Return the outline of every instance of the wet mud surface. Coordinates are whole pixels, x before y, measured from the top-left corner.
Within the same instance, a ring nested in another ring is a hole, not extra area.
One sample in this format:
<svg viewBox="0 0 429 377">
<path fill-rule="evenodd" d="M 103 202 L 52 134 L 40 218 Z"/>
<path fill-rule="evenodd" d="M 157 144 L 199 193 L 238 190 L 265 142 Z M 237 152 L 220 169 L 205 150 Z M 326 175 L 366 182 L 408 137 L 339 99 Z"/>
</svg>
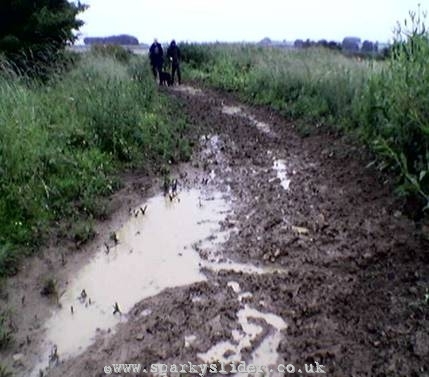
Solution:
<svg viewBox="0 0 429 377">
<path fill-rule="evenodd" d="M 217 92 L 184 86 L 168 91 L 181 101 L 198 142 L 191 164 L 179 167 L 173 175 L 178 178 L 180 202 L 173 203 L 177 217 L 160 216 L 150 225 L 151 208 L 161 214 L 172 204 L 160 195 L 159 185 L 152 184 L 146 199 L 132 198 L 132 211 L 122 210 L 119 221 L 100 230 L 104 235 L 92 249 L 85 263 L 76 263 L 57 278 L 70 279 L 70 287 L 60 301 L 65 318 L 57 317 L 58 326 L 78 319 L 78 314 L 69 311 L 84 284 L 73 285 L 98 256 L 105 261 L 118 255 L 128 254 L 116 266 L 123 271 L 130 264 L 130 277 L 118 274 L 119 282 L 102 278 L 114 274 L 107 265 L 99 264 L 90 271 L 85 285 L 90 296 L 91 286 L 108 296 L 92 296 L 95 303 L 102 304 L 108 321 L 103 324 L 101 318 L 91 345 L 69 352 L 76 355 L 67 358 L 66 346 L 42 328 L 50 320 L 42 321 L 32 343 L 16 347 L 6 358 L 9 365 L 14 353 L 17 375 L 23 376 L 39 372 L 35 357 L 48 346 L 58 343 L 59 364 L 44 373 L 49 376 L 104 376 L 103 367 L 113 363 L 140 363 L 149 369 L 151 363 L 197 363 L 213 361 L 243 361 L 266 365 L 293 364 L 303 369 L 304 364 L 320 362 L 330 376 L 429 376 L 429 303 L 425 297 L 429 284 L 429 244 L 421 238 L 414 224 L 400 213 L 401 207 L 385 177 L 366 167 L 370 161 L 354 146 L 328 134 L 300 138 L 292 124 L 264 109 L 251 108 Z M 106 255 L 104 243 L 113 228 L 120 240 Z M 55 321 L 54 304 L 38 315 Z M 136 219 L 133 212 L 147 203 L 149 212 Z M 112 313 L 115 300 L 123 307 L 122 315 Z M 175 240 L 170 250 L 161 241 L 170 237 Z M 148 249 L 150 258 L 139 259 L 135 255 Z M 152 239 L 143 244 L 134 238 L 146 235 Z M 165 263 L 164 275 L 152 272 Z M 17 281 L 8 289 L 18 295 Z M 27 329 L 22 329 L 19 336 L 24 340 Z M 29 325 L 29 318 L 16 322 Z M 32 310 L 29 302 L 24 310 Z"/>
</svg>

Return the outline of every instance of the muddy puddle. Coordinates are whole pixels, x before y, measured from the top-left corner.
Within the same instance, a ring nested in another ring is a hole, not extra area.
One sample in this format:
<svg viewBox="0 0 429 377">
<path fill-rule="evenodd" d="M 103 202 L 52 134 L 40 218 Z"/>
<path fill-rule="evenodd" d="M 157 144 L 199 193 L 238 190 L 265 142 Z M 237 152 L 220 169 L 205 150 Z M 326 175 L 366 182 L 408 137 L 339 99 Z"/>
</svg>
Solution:
<svg viewBox="0 0 429 377">
<path fill-rule="evenodd" d="M 173 90 L 194 96 L 197 95 L 202 95 L 202 90 L 191 86 L 185 85 L 179 85 L 181 86 L 176 86 L 172 87 Z"/>
<path fill-rule="evenodd" d="M 249 362 L 254 365 L 264 366 L 269 370 L 274 369 L 279 361 L 279 356 L 277 350 L 281 340 L 281 331 L 286 329 L 287 325 L 282 318 L 272 313 L 262 312 L 246 304 L 237 313 L 239 327 L 231 333 L 233 337 L 232 341 L 223 341 L 210 348 L 207 352 L 198 354 L 198 357 L 205 362 L 209 363 L 215 361 L 219 361 L 229 363 L 234 362 L 238 364 L 245 359 L 242 354 L 244 350 L 254 346 L 259 340 L 259 344 L 252 353 Z M 237 299 L 241 302 L 246 298 L 252 297 L 252 292 L 242 292 L 239 283 L 231 280 L 228 284 L 237 295 Z"/>
<path fill-rule="evenodd" d="M 245 111 L 240 107 L 236 106 L 230 106 L 224 105 L 222 108 L 222 112 L 225 114 L 233 116 L 239 116 L 244 118 L 248 120 L 259 130 L 264 133 L 272 135 L 274 134 L 269 124 L 266 123 L 258 120 L 257 121 L 256 117 L 251 114 L 250 114 Z"/>
<path fill-rule="evenodd" d="M 277 175 L 277 178 L 280 179 L 280 183 L 282 187 L 286 190 L 288 190 L 290 185 L 291 180 L 289 178 L 287 174 L 286 162 L 284 160 L 278 159 L 280 160 L 274 160 L 273 167 L 273 168 Z"/>
<path fill-rule="evenodd" d="M 127 312 L 139 301 L 158 294 L 165 288 L 182 286 L 206 280 L 209 273 L 217 273 L 221 271 L 250 274 L 263 274 L 286 273 L 286 270 L 234 262 L 224 257 L 220 251 L 219 245 L 225 242 L 235 229 L 222 230 L 220 224 L 231 211 L 229 203 L 221 193 L 204 194 L 197 189 L 181 192 L 171 201 L 168 196 L 158 195 L 130 211 L 130 217 L 123 227 L 106 239 L 104 244 L 85 267 L 78 271 L 68 283 L 59 300 L 59 306 L 45 324 L 46 335 L 36 368 L 33 371 L 33 375 L 38 375 L 38 371 L 49 366 L 49 359 L 53 349 L 57 350 L 58 355 L 61 360 L 80 354 L 92 343 L 97 335 L 114 334 L 115 325 L 127 319 Z M 242 348 L 248 346 L 253 339 L 261 334 L 263 327 L 249 322 L 248 318 L 259 318 L 272 328 L 273 322 L 271 314 L 264 314 L 246 306 L 237 314 L 243 331 L 235 333 L 236 347 L 233 355 L 239 356 Z M 283 326 L 275 325 L 273 334 L 266 337 L 258 350 L 253 355 L 254 359 L 260 352 L 266 360 L 268 355 L 276 352 L 275 336 Z M 219 353 L 225 353 L 224 346 L 231 348 L 232 343 L 216 345 L 206 356 L 210 357 Z M 236 296 L 240 301 L 251 292 L 245 292 Z M 235 282 L 234 291 L 240 292 L 239 284 Z M 189 344 L 194 340 L 192 336 L 185 341 Z"/>
<path fill-rule="evenodd" d="M 107 238 L 106 243 L 86 266 L 79 271 L 68 284 L 60 299 L 61 308 L 55 311 L 45 325 L 46 333 L 43 354 L 36 369 L 46 366 L 49 354 L 55 345 L 61 358 L 65 358 L 79 354 L 89 346 L 98 332 L 114 332 L 114 325 L 126 319 L 126 313 L 140 300 L 157 294 L 167 287 L 177 287 L 205 280 L 205 275 L 200 271 L 201 259 L 191 244 L 203 239 L 206 246 L 217 243 L 215 234 L 220 231 L 219 221 L 223 219 L 228 211 L 228 204 L 219 193 L 206 197 L 199 190 L 190 190 L 179 194 L 173 201 L 161 195 L 154 197 L 131 212 L 129 221 L 116 233 L 116 237 Z M 120 312 L 114 314 L 116 302 Z M 146 206 L 145 215 L 141 214 Z"/>
</svg>

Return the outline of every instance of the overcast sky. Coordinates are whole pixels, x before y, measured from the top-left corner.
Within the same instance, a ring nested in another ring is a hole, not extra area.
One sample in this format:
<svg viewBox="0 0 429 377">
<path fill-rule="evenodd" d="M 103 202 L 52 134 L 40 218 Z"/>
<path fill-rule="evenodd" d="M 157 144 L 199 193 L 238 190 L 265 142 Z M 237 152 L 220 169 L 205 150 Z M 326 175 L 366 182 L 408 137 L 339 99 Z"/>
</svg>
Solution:
<svg viewBox="0 0 429 377">
<path fill-rule="evenodd" d="M 179 41 L 258 41 L 265 37 L 275 40 L 316 39 L 341 40 L 346 36 L 356 36 L 366 39 L 383 42 L 391 39 L 393 29 L 397 21 L 403 21 L 408 15 L 410 9 L 416 10 L 419 2 L 424 10 L 429 9 L 429 0 L 267 0 L 89 0 L 81 0 L 89 5 L 89 9 L 79 16 L 87 23 L 81 30 L 81 38 L 88 36 L 105 36 L 119 34 L 131 34 L 138 38 L 141 43 L 151 43 L 155 36 L 164 43 L 174 38 Z"/>
</svg>

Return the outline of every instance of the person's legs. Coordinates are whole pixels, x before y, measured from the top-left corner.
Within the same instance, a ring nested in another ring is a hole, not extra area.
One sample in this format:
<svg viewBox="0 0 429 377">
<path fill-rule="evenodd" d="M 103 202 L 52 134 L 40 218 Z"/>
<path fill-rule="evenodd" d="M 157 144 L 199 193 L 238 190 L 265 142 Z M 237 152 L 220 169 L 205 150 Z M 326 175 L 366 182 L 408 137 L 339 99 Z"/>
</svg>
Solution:
<svg viewBox="0 0 429 377">
<path fill-rule="evenodd" d="M 181 85 L 181 75 L 180 64 L 177 64 L 176 71 L 177 69 L 178 80 L 178 84 Z"/>
<path fill-rule="evenodd" d="M 174 64 L 172 64 L 172 74 L 171 72 L 172 85 L 174 85 L 175 76 L 176 72 L 176 65 Z"/>
<path fill-rule="evenodd" d="M 157 70 L 156 65 L 152 63 L 151 66 L 152 72 L 156 81 L 157 78 Z"/>
<path fill-rule="evenodd" d="M 181 82 L 181 76 L 180 65 L 177 63 L 173 64 L 172 65 L 172 81 L 174 84 L 174 79 L 177 72 L 178 83 L 180 86 Z"/>
<path fill-rule="evenodd" d="M 162 82 L 161 78 L 162 68 L 162 63 L 159 63 L 157 66 L 158 75 L 159 79 L 159 83 L 161 86 Z"/>
</svg>

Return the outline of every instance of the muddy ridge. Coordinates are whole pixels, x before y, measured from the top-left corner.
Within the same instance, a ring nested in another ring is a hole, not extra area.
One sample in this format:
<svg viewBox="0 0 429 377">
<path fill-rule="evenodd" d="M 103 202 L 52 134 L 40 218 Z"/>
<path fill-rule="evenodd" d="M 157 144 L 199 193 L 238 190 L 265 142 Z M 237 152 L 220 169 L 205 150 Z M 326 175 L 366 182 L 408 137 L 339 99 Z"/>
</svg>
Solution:
<svg viewBox="0 0 429 377">
<path fill-rule="evenodd" d="M 108 297 L 101 307 L 109 321 L 102 326 L 99 311 L 93 326 L 100 327 L 88 343 L 67 357 L 63 346 L 58 346 L 59 362 L 44 373 L 48 376 L 103 376 L 103 366 L 115 363 L 140 363 L 149 369 L 152 363 L 170 363 L 236 361 L 267 365 L 292 363 L 302 369 L 305 363 L 321 363 L 330 376 L 429 376 L 429 321 L 427 296 L 429 284 L 429 243 L 421 238 L 413 222 L 402 215 L 400 204 L 383 176 L 367 166 L 370 161 L 356 147 L 333 135 L 319 134 L 304 138 L 299 137 L 293 124 L 265 109 L 252 108 L 218 92 L 183 86 L 167 90 L 182 103 L 198 143 L 190 163 L 178 167 L 172 176 L 178 180 L 178 197 L 162 196 L 159 181 L 151 187 L 151 197 L 134 201 L 129 215 L 123 212 L 121 226 L 115 225 L 119 241 L 109 252 L 114 264 L 109 265 L 102 239 L 88 252 L 88 260 L 68 277 L 70 282 L 59 302 L 64 304 L 64 319 L 51 313 L 55 307 L 41 315 L 41 328 L 55 317 L 59 328 L 72 319 L 69 311 L 82 287 L 73 283 L 98 256 L 106 263 L 101 274 L 96 267 L 88 272 L 86 287 L 96 284 L 109 285 L 112 280 L 101 281 L 108 268 L 131 269 L 109 291 L 129 280 L 123 298 L 117 299 L 123 310 L 121 319 L 112 322 L 114 297 Z M 4 357 L 7 365 L 16 365 L 17 375 L 38 374 L 38 365 L 24 360 L 29 353 L 36 355 L 49 338 L 49 331 L 39 329 L 39 343 L 18 345 Z M 135 215 L 146 203 L 149 211 L 135 220 Z M 20 284 L 18 277 L 9 288 L 11 296 Z M 159 215 L 159 222 L 149 222 L 152 209 Z M 168 247 L 165 243 L 170 235 L 173 243 Z M 141 253 L 142 259 L 133 259 L 135 254 Z M 158 267 L 161 273 L 151 274 Z"/>
</svg>

